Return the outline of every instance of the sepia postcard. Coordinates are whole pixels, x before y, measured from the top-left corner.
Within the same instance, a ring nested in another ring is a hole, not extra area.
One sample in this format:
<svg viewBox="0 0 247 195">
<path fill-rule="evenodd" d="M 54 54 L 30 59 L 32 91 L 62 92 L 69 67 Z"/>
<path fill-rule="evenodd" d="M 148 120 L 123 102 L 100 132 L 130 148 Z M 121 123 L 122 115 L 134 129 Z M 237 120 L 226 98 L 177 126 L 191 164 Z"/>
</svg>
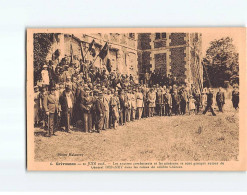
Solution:
<svg viewBox="0 0 247 195">
<path fill-rule="evenodd" d="M 247 128 L 246 111 L 246 27 L 232 28 L 79 28 L 27 29 L 26 99 L 27 139 L 27 170 L 32 171 L 209 171 L 246 171 L 246 155 L 247 149 L 246 132 Z"/>
</svg>

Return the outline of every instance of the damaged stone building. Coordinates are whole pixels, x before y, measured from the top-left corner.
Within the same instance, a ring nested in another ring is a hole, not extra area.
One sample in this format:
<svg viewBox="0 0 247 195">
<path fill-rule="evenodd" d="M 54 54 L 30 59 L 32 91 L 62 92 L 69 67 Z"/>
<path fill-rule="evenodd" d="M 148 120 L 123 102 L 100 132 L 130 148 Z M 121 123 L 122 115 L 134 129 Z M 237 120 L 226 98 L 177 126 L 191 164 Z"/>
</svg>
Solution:
<svg viewBox="0 0 247 195">
<path fill-rule="evenodd" d="M 158 71 L 167 76 L 170 74 L 177 79 L 180 83 L 194 84 L 198 89 L 202 89 L 203 78 L 202 55 L 202 35 L 199 33 L 174 33 L 158 32 L 156 33 L 108 33 L 80 34 L 68 34 L 58 33 L 54 34 L 54 39 L 47 57 L 47 61 L 49 61 L 56 50 L 60 51 L 59 61 L 65 56 L 71 56 L 71 52 L 81 60 L 83 56 L 88 61 L 94 62 L 94 65 L 99 68 L 105 68 L 105 61 L 98 57 L 96 57 L 107 41 L 109 48 L 107 57 L 110 61 L 112 66 L 112 71 L 115 71 L 124 74 L 132 75 L 136 81 L 146 72 Z M 89 44 L 94 40 L 95 42 L 95 48 L 96 56 L 92 56 L 90 52 L 88 52 Z"/>
<path fill-rule="evenodd" d="M 112 66 L 112 70 L 123 74 L 133 75 L 135 79 L 138 80 L 137 53 L 137 43 L 136 34 L 132 33 L 111 33 L 103 34 L 105 33 L 85 34 L 65 34 L 61 33 L 56 35 L 52 45 L 49 53 L 47 56 L 47 60 L 51 59 L 53 54 L 56 50 L 60 50 L 60 61 L 65 55 L 70 57 L 72 52 L 76 56 L 80 59 L 82 59 L 82 56 L 88 61 L 94 62 L 94 65 L 99 68 L 105 68 L 105 60 L 103 60 L 99 57 L 97 57 L 100 51 L 104 46 L 107 41 L 109 48 L 107 57 L 110 61 Z M 96 54 L 94 57 L 88 50 L 90 44 L 94 39 L 94 47 Z"/>
</svg>

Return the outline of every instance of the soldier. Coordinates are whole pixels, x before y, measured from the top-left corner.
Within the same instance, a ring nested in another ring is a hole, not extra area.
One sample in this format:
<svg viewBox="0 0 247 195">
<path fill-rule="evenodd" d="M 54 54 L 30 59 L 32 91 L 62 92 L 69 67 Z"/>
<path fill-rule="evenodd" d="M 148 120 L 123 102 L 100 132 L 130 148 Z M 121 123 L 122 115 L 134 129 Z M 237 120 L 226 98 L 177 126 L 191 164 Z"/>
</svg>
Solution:
<svg viewBox="0 0 247 195">
<path fill-rule="evenodd" d="M 55 87 L 52 87 L 51 89 L 51 93 L 49 95 L 45 96 L 44 101 L 44 107 L 46 114 L 48 117 L 48 122 L 49 126 L 48 127 L 48 131 L 47 136 L 50 137 L 51 135 L 55 135 L 54 130 L 54 123 L 55 115 L 56 115 L 60 112 L 57 99 L 55 95 Z"/>
<path fill-rule="evenodd" d="M 59 102 L 61 106 L 62 114 L 61 113 L 61 118 L 64 123 L 62 126 L 64 125 L 65 127 L 65 131 L 69 133 L 70 132 L 70 128 L 72 112 L 74 100 L 73 92 L 72 94 L 71 90 L 71 86 L 66 84 L 64 92 L 62 94 L 59 99 Z"/>
<path fill-rule="evenodd" d="M 209 89 L 209 92 L 207 94 L 207 105 L 203 113 L 203 114 L 207 114 L 206 113 L 209 109 L 210 111 L 214 117 L 215 116 L 217 115 L 215 114 L 214 111 L 212 107 L 213 101 L 213 94 L 211 89 Z"/>
<path fill-rule="evenodd" d="M 237 87 L 235 85 L 234 88 L 232 92 L 232 102 L 233 106 L 237 111 L 237 109 L 239 106 L 239 91 Z"/>
<path fill-rule="evenodd" d="M 96 132 L 100 133 L 100 130 L 104 129 L 103 128 L 105 116 L 105 111 L 106 111 L 103 100 L 103 94 L 101 91 L 98 93 L 98 97 L 95 103 L 96 107 L 95 105 L 96 121 L 95 128 L 96 126 Z"/>
<path fill-rule="evenodd" d="M 216 95 L 216 99 L 217 105 L 219 109 L 220 112 L 223 112 L 223 107 L 225 103 L 225 96 L 224 92 L 223 92 L 221 87 L 220 86 L 219 90 Z"/>
<path fill-rule="evenodd" d="M 141 89 L 139 86 L 138 91 L 136 95 L 137 101 L 136 105 L 137 107 L 137 111 L 138 119 L 140 120 L 141 119 L 144 105 L 143 98 L 143 92 L 142 94 Z"/>
</svg>

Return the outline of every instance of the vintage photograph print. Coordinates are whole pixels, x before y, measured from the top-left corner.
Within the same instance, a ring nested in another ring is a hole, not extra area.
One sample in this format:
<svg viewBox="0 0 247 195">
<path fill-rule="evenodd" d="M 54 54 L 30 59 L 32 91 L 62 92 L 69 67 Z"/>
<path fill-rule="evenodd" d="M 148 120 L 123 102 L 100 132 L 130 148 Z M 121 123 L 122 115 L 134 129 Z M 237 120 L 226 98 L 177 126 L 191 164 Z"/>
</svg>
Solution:
<svg viewBox="0 0 247 195">
<path fill-rule="evenodd" d="M 27 29 L 27 92 L 26 96 L 27 106 L 27 170 L 38 170 L 125 171 L 153 171 L 212 170 L 227 171 L 246 170 L 246 61 L 246 28 L 96 28 L 86 29 L 80 29 Z"/>
</svg>

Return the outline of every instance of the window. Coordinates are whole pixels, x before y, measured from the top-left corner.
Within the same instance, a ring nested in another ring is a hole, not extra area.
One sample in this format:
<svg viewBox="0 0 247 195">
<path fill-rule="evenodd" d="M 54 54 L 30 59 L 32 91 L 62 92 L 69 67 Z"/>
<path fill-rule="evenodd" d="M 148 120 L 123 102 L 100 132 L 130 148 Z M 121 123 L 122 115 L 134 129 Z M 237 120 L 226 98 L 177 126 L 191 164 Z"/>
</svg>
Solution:
<svg viewBox="0 0 247 195">
<path fill-rule="evenodd" d="M 129 33 L 129 37 L 133 39 L 135 39 L 135 34 L 133 33 Z"/>
<path fill-rule="evenodd" d="M 161 39 L 160 34 L 161 33 L 155 33 L 155 39 Z"/>
<path fill-rule="evenodd" d="M 166 33 L 155 33 L 155 37 L 156 41 L 158 39 L 166 39 Z"/>
</svg>

